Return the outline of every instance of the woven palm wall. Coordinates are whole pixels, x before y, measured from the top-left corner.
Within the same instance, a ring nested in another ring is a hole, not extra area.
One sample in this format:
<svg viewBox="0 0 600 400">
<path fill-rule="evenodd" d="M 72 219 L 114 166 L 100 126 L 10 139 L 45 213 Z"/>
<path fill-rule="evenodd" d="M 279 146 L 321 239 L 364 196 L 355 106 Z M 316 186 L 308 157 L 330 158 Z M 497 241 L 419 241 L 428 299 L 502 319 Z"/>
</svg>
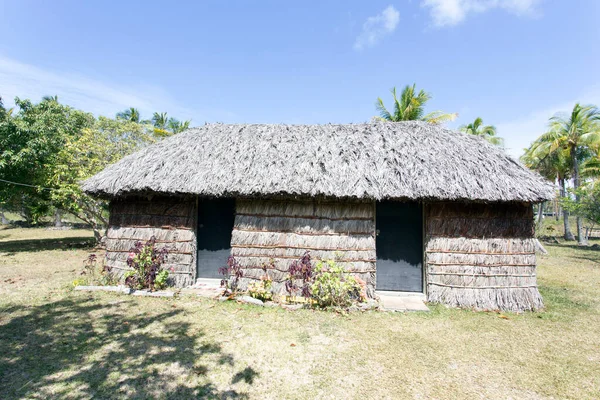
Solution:
<svg viewBox="0 0 600 400">
<path fill-rule="evenodd" d="M 315 199 L 297 200 L 289 200 L 237 199 L 236 214 L 231 244 L 232 254 L 244 268 L 244 277 L 240 283 L 243 288 L 250 282 L 261 278 L 265 273 L 262 268 L 273 260 L 273 266 L 269 266 L 268 273 L 273 281 L 274 293 L 284 293 L 284 283 L 287 277 L 289 265 L 309 250 L 312 261 L 335 259 L 348 270 L 366 282 L 369 295 L 373 296 L 375 285 L 375 237 L 374 202 L 327 201 Z"/>
<path fill-rule="evenodd" d="M 164 267 L 175 269 L 170 274 L 175 285 L 180 287 L 193 284 L 196 273 L 196 240 L 194 231 L 196 219 L 196 202 L 195 197 L 155 197 L 149 198 L 124 198 L 113 200 L 110 204 L 110 217 L 106 243 L 106 262 L 108 266 L 112 267 L 116 274 L 121 275 L 129 268 L 126 263 L 128 253 L 137 241 L 145 242 L 155 236 L 158 248 L 166 247 L 170 250 Z"/>
<path fill-rule="evenodd" d="M 485 204 L 433 203 L 425 206 L 426 228 L 425 252 L 427 273 L 427 295 L 429 301 L 455 306 L 486 310 L 508 310 L 513 311 L 534 310 L 543 307 L 542 299 L 537 288 L 533 208 L 529 205 L 519 203 Z"/>
</svg>

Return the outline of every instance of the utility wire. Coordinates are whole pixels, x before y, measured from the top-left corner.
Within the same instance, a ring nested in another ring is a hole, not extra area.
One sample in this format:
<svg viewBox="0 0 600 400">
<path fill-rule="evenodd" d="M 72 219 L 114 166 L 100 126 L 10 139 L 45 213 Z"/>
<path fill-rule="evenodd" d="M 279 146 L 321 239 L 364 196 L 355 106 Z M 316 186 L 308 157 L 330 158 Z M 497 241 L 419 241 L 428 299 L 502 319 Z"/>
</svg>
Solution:
<svg viewBox="0 0 600 400">
<path fill-rule="evenodd" d="M 54 190 L 58 190 L 55 188 L 49 188 L 33 185 L 20 183 L 6 180 L 2 179 L 0 179 L 0 182 L 3 182 L 19 186 L 23 186 L 28 187 L 45 190 L 53 191 Z"/>
</svg>

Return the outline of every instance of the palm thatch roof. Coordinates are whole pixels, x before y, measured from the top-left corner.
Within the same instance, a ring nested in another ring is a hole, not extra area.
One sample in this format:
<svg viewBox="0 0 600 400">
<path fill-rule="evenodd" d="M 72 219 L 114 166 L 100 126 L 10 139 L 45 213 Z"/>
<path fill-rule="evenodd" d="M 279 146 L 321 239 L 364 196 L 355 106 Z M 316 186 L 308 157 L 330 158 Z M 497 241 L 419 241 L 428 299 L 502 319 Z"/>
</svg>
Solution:
<svg viewBox="0 0 600 400">
<path fill-rule="evenodd" d="M 154 192 L 216 196 L 314 196 L 367 199 L 417 199 L 538 202 L 554 197 L 552 185 L 496 147 L 479 138 L 422 122 L 405 122 L 389 123 L 380 122 L 366 124 L 326 125 L 208 124 L 168 138 L 126 157 L 84 182 L 82 187 L 87 193 L 104 197 Z"/>
</svg>

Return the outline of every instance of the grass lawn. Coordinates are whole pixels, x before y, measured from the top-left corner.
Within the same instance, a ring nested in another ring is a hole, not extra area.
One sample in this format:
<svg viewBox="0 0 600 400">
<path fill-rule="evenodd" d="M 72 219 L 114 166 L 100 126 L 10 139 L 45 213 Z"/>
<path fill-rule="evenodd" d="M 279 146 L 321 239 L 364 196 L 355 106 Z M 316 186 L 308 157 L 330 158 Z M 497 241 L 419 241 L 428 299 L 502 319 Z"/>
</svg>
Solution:
<svg viewBox="0 0 600 400">
<path fill-rule="evenodd" d="M 344 315 L 306 310 L 290 311 L 227 303 L 185 296 L 177 299 L 135 298 L 117 294 L 73 292 L 70 287 L 91 249 L 85 245 L 93 235 L 90 230 L 0 229 L 0 399 L 29 398 L 193 398 L 378 398 L 504 398 L 527 399 L 550 398 L 598 399 L 600 392 L 600 250 L 577 248 L 574 243 L 546 246 L 551 254 L 539 259 L 538 281 L 547 307 L 546 312 L 518 314 L 478 313 L 435 306 L 430 313 L 399 314 L 372 312 Z"/>
</svg>

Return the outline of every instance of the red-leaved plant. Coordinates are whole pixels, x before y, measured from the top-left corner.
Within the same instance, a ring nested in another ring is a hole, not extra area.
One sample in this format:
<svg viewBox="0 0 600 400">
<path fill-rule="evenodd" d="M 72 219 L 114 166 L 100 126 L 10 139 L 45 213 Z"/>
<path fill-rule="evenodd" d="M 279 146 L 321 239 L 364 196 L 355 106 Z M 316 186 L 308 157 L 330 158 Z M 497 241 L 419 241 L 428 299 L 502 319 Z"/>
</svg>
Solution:
<svg viewBox="0 0 600 400">
<path fill-rule="evenodd" d="M 299 259 L 292 262 L 288 269 L 289 276 L 285 283 L 286 289 L 290 295 L 297 294 L 299 290 L 302 296 L 307 298 L 311 297 L 311 287 L 313 279 L 313 266 L 311 262 L 311 257 L 308 251 Z M 298 287 L 297 281 L 302 280 L 302 285 Z"/>
<path fill-rule="evenodd" d="M 225 292 L 237 293 L 238 289 L 239 279 L 243 277 L 243 271 L 242 267 L 238 261 L 236 260 L 234 256 L 229 256 L 227 261 L 227 265 L 218 269 L 219 274 L 223 275 L 224 277 L 221 281 L 221 286 L 225 288 Z"/>
<path fill-rule="evenodd" d="M 153 237 L 144 244 L 138 240 L 131 249 L 127 259 L 127 265 L 133 269 L 125 273 L 125 284 L 131 288 L 136 289 L 142 289 L 147 288 L 152 289 L 161 289 L 166 283 L 166 278 L 168 275 L 168 271 L 162 269 L 162 265 L 166 260 L 169 250 L 165 247 L 158 249 L 156 246 L 156 239 Z M 159 278 L 157 283 L 157 277 Z"/>
</svg>

